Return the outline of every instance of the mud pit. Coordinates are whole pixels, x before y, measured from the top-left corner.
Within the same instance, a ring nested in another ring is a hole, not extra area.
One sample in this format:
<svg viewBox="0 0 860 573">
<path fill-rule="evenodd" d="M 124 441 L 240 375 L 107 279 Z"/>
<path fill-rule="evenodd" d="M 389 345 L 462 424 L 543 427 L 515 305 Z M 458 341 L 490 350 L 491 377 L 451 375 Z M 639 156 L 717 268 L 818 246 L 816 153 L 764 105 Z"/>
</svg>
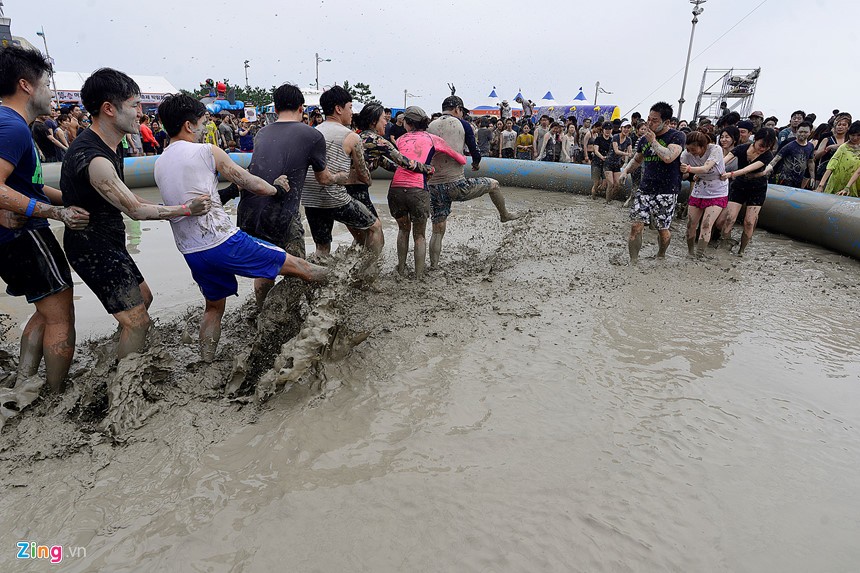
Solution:
<svg viewBox="0 0 860 573">
<path fill-rule="evenodd" d="M 185 320 L 160 324 L 153 341 L 176 355 L 159 363 L 168 372 L 164 381 L 150 384 L 147 397 L 159 410 L 116 443 L 93 430 L 100 421 L 98 386 L 92 374 L 80 375 L 63 398 L 41 399 L 0 433 L 0 492 L 0 570 L 44 570 L 44 561 L 16 561 L 13 549 L 19 540 L 86 548 L 86 558 L 63 557 L 62 571 L 604 571 L 846 571 L 859 561 L 860 357 L 856 342 L 860 263 L 760 231 L 743 260 L 721 252 L 713 262 L 688 261 L 678 224 L 666 262 L 645 259 L 637 269 L 626 267 L 625 212 L 578 196 L 507 189 L 512 208 L 532 210 L 524 219 L 501 226 L 488 199 L 454 205 L 443 252 L 443 268 L 423 283 L 394 279 L 394 224 L 387 216 L 383 274 L 370 290 L 342 289 L 336 303 L 341 330 L 359 346 L 338 345 L 308 371 L 309 384 L 296 384 L 260 405 L 223 399 L 235 358 L 254 338 L 256 325 L 247 306 L 230 314 L 215 365 L 197 364 L 194 346 L 181 345 Z M 92 368 L 103 342 L 83 346 L 76 369 Z M 656 252 L 655 235 L 648 233 L 643 258 Z M 91 411 L 80 407 L 91 390 Z M 300 292 L 307 312 L 314 304 Z"/>
</svg>

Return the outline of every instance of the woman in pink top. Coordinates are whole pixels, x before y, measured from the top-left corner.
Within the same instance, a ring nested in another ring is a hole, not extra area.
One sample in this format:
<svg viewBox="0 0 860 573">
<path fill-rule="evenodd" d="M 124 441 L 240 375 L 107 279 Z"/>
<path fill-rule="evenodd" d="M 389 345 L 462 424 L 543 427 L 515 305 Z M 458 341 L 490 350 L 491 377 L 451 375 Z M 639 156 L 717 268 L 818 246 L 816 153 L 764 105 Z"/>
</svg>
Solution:
<svg viewBox="0 0 860 573">
<path fill-rule="evenodd" d="M 399 229 L 397 243 L 398 261 L 397 272 L 404 276 L 406 272 L 406 262 L 410 230 L 414 239 L 414 254 L 416 278 L 422 279 L 424 275 L 426 252 L 426 222 L 430 215 L 430 195 L 426 185 L 427 175 L 398 167 L 394 174 L 388 195 L 388 203 L 391 214 L 397 221 Z M 445 153 L 463 166 L 467 159 L 460 153 L 450 148 L 442 138 L 426 132 L 430 119 L 421 107 L 411 106 L 404 111 L 404 126 L 407 133 L 398 138 L 396 143 L 399 151 L 404 157 L 429 165 L 435 153 Z"/>
</svg>

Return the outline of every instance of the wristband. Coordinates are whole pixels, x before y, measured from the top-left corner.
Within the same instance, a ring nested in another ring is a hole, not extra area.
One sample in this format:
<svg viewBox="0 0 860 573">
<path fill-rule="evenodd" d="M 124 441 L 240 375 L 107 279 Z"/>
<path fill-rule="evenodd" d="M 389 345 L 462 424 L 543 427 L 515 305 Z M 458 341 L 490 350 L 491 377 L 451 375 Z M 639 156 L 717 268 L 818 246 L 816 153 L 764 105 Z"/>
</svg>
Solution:
<svg viewBox="0 0 860 573">
<path fill-rule="evenodd" d="M 189 216 L 191 215 L 191 211 L 188 208 L 186 204 L 182 204 L 181 207 L 183 208 L 184 212 L 184 216 Z"/>
<path fill-rule="evenodd" d="M 30 217 L 32 216 L 34 211 L 37 204 L 37 200 L 35 198 L 31 198 L 29 201 L 25 214 L 26 217 Z"/>
</svg>

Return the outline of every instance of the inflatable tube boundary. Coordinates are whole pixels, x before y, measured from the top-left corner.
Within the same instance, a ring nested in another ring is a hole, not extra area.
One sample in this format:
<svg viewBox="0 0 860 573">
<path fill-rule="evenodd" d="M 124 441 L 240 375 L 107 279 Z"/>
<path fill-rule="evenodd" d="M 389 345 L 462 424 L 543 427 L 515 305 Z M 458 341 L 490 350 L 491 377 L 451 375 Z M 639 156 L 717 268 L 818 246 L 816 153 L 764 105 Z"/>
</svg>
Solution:
<svg viewBox="0 0 860 573">
<path fill-rule="evenodd" d="M 760 212 L 759 225 L 766 230 L 827 248 L 860 260 L 860 198 L 844 197 L 770 184 L 765 203 Z M 472 171 L 470 159 L 464 167 L 465 177 L 488 177 L 498 180 L 502 186 L 518 187 L 584 194 L 589 192 L 592 186 L 590 166 L 586 165 L 492 158 L 483 158 L 480 171 Z M 125 158 L 125 182 L 131 188 L 155 186 L 153 171 L 157 156 Z M 43 164 L 44 184 L 59 188 L 60 163 Z M 232 153 L 231 157 L 238 165 L 247 168 L 251 159 L 251 153 Z M 373 179 L 391 179 L 392 173 L 378 168 L 373 174 Z"/>
</svg>

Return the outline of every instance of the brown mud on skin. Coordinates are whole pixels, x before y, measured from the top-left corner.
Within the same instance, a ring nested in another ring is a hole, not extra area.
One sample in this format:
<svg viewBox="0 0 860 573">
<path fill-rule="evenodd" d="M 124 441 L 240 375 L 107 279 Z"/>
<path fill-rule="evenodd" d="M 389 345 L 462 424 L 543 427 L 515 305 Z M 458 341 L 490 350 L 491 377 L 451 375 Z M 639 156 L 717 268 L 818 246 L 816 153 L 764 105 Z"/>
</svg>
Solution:
<svg viewBox="0 0 860 573">
<path fill-rule="evenodd" d="M 454 205 L 439 270 L 427 274 L 426 281 L 396 280 L 390 248 L 372 289 L 301 290 L 286 282 L 261 321 L 246 306 L 226 318 L 221 348 L 212 366 L 196 361 L 196 346 L 181 344 L 186 320 L 155 327 L 154 342 L 173 353 L 169 378 L 156 386 L 160 408 L 119 447 L 82 428 L 102 421 L 105 398 L 83 400 L 90 363 L 76 364 L 66 396 L 44 399 L 8 424 L 0 439 L 0 548 L 22 539 L 64 539 L 64 544 L 88 547 L 88 558 L 62 564 L 67 572 L 194 570 L 254 573 L 288 569 L 298 571 L 768 571 L 851 570 L 860 558 L 856 475 L 860 472 L 860 350 L 855 343 L 860 297 L 858 262 L 759 231 L 744 260 L 719 250 L 710 261 L 687 260 L 679 221 L 666 260 L 655 261 L 656 233 L 647 229 L 639 267 L 626 266 L 627 211 L 568 195 L 506 189 L 506 202 L 526 216 L 503 226 L 489 200 Z M 251 344 L 246 370 L 237 372 L 239 395 L 247 397 L 261 376 L 290 381 L 297 363 L 310 364 L 289 392 L 277 394 L 258 407 L 221 399 L 236 356 Z M 0 552 L 0 570 L 19 564 Z M 262 363 L 263 356 L 279 356 L 277 369 Z M 337 341 L 355 342 L 372 335 L 348 352 Z M 333 301 L 316 322 L 307 318 Z M 279 316 L 289 306 L 297 317 Z"/>
</svg>

